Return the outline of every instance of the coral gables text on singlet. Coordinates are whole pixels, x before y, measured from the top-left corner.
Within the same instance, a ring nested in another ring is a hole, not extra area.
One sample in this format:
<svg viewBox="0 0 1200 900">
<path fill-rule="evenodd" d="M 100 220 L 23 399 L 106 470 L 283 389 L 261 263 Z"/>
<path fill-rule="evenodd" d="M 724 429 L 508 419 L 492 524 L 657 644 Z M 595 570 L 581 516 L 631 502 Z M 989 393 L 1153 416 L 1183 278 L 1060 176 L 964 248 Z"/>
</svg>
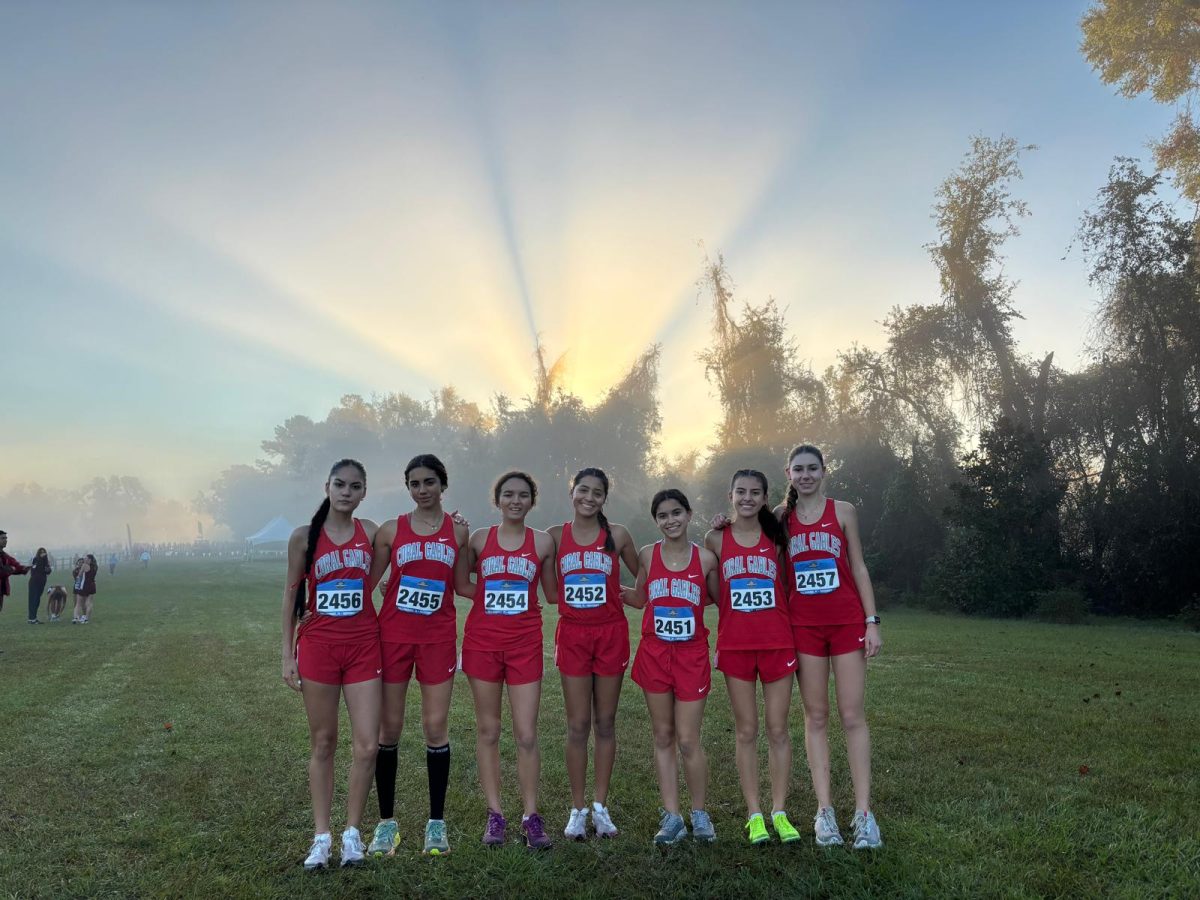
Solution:
<svg viewBox="0 0 1200 900">
<path fill-rule="evenodd" d="M 662 541 L 653 546 L 645 587 L 647 602 L 643 615 L 642 626 L 642 637 L 671 643 L 696 640 L 707 641 L 708 631 L 703 619 L 703 601 L 706 594 L 705 581 L 699 550 L 693 543 L 688 564 L 683 570 L 676 572 L 666 567 L 661 555 Z"/>
<path fill-rule="evenodd" d="M 604 550 L 606 533 L 602 528 L 597 538 L 586 545 L 576 542 L 571 523 L 565 523 L 562 528 L 557 559 L 557 577 L 559 596 L 559 612 L 561 620 L 589 624 L 604 624 L 625 619 L 620 591 L 619 556 L 615 553 Z"/>
<path fill-rule="evenodd" d="M 718 601 L 719 617 L 717 650 L 754 650 L 787 649 L 794 645 L 790 625 L 786 589 L 779 566 L 779 550 L 764 531 L 751 547 L 743 547 L 735 538 L 731 528 L 720 532 L 720 593 Z"/>
<path fill-rule="evenodd" d="M 792 625 L 832 625 L 861 623 L 864 615 L 862 603 L 850 568 L 845 535 L 837 518 L 835 502 L 828 498 L 817 522 L 809 524 L 802 523 L 794 510 L 787 516 L 788 551 L 792 592 L 790 604 Z"/>
<path fill-rule="evenodd" d="M 380 633 L 375 609 L 368 592 L 368 577 L 372 559 L 371 544 L 360 521 L 355 518 L 353 535 L 343 544 L 334 544 L 323 527 L 319 534 L 312 567 L 307 575 L 308 610 L 310 614 L 300 626 L 299 634 L 313 640 L 335 642 L 375 637 Z"/>
<path fill-rule="evenodd" d="M 542 642 L 542 618 L 537 589 L 540 568 L 534 530 L 527 527 L 522 546 L 513 552 L 500 547 L 496 526 L 492 526 L 488 532 L 483 549 L 475 565 L 475 593 L 464 631 L 463 648 L 484 650 L 505 650 Z"/>
<path fill-rule="evenodd" d="M 398 516 L 392 548 L 387 590 L 380 612 L 381 640 L 397 643 L 434 643 L 457 640 L 454 571 L 458 550 L 452 517 L 445 514 L 438 530 L 430 535 L 419 535 L 412 527 L 411 514 Z"/>
</svg>

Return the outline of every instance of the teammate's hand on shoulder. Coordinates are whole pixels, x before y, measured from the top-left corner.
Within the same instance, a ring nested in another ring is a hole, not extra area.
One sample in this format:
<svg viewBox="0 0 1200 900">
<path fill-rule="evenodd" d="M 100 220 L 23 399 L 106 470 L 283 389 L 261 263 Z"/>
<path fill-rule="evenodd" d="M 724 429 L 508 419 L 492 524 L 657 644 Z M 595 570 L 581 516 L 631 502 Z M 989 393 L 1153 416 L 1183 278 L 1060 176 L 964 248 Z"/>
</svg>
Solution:
<svg viewBox="0 0 1200 900">
<path fill-rule="evenodd" d="M 458 510 L 454 510 L 449 514 L 454 524 L 470 529 L 470 523 Z"/>
<path fill-rule="evenodd" d="M 718 513 L 710 519 L 710 528 L 713 530 L 720 531 L 727 527 L 731 524 L 731 520 L 727 514 L 723 513 Z"/>
</svg>

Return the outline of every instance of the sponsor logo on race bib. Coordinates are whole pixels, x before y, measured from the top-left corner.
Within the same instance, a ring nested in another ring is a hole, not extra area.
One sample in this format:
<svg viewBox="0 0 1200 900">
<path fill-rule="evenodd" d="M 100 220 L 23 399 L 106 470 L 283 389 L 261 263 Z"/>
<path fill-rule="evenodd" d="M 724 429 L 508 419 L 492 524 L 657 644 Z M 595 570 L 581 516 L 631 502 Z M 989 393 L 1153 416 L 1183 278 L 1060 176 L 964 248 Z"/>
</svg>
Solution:
<svg viewBox="0 0 1200 900">
<path fill-rule="evenodd" d="M 430 615 L 441 608 L 446 588 L 445 582 L 439 580 L 409 576 L 401 576 L 396 601 L 396 608 L 403 612 L 420 615 Z"/>
<path fill-rule="evenodd" d="M 768 579 L 758 578 L 735 578 L 730 581 L 730 606 L 733 611 L 744 612 L 752 612 L 775 608 L 774 582 Z"/>
<path fill-rule="evenodd" d="M 694 637 L 696 625 L 693 610 L 689 607 L 670 607 L 660 606 L 654 608 L 654 635 L 662 640 L 673 642 L 690 640 Z"/>
<path fill-rule="evenodd" d="M 798 593 L 806 595 L 819 595 L 831 593 L 840 586 L 836 560 L 831 558 L 821 558 L 794 562 L 795 586 Z"/>
<path fill-rule="evenodd" d="M 597 573 L 578 573 L 564 576 L 564 602 L 573 608 L 580 609 L 596 608 L 604 605 L 606 601 L 606 581 L 604 575 Z"/>
<path fill-rule="evenodd" d="M 335 617 L 350 617 L 362 611 L 364 595 L 363 579 L 341 579 L 324 582 L 317 585 L 315 596 L 315 610 L 317 614 Z"/>
<path fill-rule="evenodd" d="M 486 580 L 484 586 L 484 610 L 486 614 L 507 615 L 515 615 L 527 612 L 529 607 L 529 583 L 525 581 L 509 580 Z"/>
</svg>

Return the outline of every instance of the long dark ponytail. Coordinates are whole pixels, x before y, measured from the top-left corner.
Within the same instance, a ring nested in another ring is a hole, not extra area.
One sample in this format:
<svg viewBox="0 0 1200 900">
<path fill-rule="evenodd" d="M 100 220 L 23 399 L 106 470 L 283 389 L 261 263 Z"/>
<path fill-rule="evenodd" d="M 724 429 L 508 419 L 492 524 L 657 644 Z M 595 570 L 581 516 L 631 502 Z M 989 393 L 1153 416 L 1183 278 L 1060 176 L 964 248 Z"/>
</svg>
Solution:
<svg viewBox="0 0 1200 900">
<path fill-rule="evenodd" d="M 810 444 L 802 444 L 793 448 L 788 455 L 786 467 L 789 471 L 789 484 L 785 496 L 786 516 L 790 518 L 794 512 L 798 501 L 798 492 L 790 480 L 790 469 L 791 463 L 799 454 L 808 453 L 814 455 L 820 463 L 823 471 L 825 467 L 823 455 L 820 449 Z"/>
<path fill-rule="evenodd" d="M 314 561 L 316 549 L 321 531 L 328 516 L 331 505 L 328 494 L 314 513 L 308 529 L 304 563 L 304 574 L 297 584 L 293 608 L 294 617 L 298 619 L 303 615 L 307 604 L 307 581 Z M 366 482 L 366 474 L 364 466 L 356 460 L 347 458 L 338 461 L 330 468 L 329 479 L 339 470 L 347 466 L 354 467 Z"/>
<path fill-rule="evenodd" d="M 604 471 L 596 467 L 585 467 L 575 474 L 571 482 L 572 492 L 583 477 L 593 477 L 600 481 L 603 487 L 606 499 L 610 489 L 609 479 Z M 597 512 L 597 520 L 605 535 L 604 550 L 609 553 L 615 552 L 615 543 L 609 523 L 601 507 Z"/>
<path fill-rule="evenodd" d="M 730 485 L 731 491 L 737 479 L 745 477 L 759 479 L 764 495 L 764 504 L 760 508 L 757 515 L 757 519 L 764 534 L 782 551 L 786 551 L 787 541 L 787 532 L 768 506 L 767 499 L 769 488 L 767 477 L 761 471 L 752 469 L 740 469 L 734 473 Z"/>
</svg>

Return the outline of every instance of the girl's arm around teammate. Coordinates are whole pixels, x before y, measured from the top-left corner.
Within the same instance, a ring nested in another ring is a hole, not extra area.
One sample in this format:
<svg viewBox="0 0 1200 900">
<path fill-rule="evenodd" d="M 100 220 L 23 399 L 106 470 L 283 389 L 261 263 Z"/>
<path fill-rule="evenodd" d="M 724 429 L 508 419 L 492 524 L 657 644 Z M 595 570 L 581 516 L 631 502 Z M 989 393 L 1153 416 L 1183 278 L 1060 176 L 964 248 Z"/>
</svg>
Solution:
<svg viewBox="0 0 1200 900">
<path fill-rule="evenodd" d="M 476 582 L 471 578 L 478 556 L 482 552 L 488 536 L 489 528 L 483 527 L 474 531 L 469 537 L 457 559 L 454 571 L 455 579 L 455 593 L 467 599 L 473 599 L 476 591 Z"/>
<path fill-rule="evenodd" d="M 556 543 L 553 537 L 546 531 L 534 530 L 535 547 L 540 563 L 540 579 L 543 595 L 547 603 L 554 604 L 559 603 L 556 566 L 557 556 Z"/>
<path fill-rule="evenodd" d="M 387 570 L 391 560 L 391 553 L 396 531 L 396 520 L 392 518 L 377 529 L 373 538 L 372 562 L 368 578 L 366 596 L 371 597 Z"/>
</svg>

